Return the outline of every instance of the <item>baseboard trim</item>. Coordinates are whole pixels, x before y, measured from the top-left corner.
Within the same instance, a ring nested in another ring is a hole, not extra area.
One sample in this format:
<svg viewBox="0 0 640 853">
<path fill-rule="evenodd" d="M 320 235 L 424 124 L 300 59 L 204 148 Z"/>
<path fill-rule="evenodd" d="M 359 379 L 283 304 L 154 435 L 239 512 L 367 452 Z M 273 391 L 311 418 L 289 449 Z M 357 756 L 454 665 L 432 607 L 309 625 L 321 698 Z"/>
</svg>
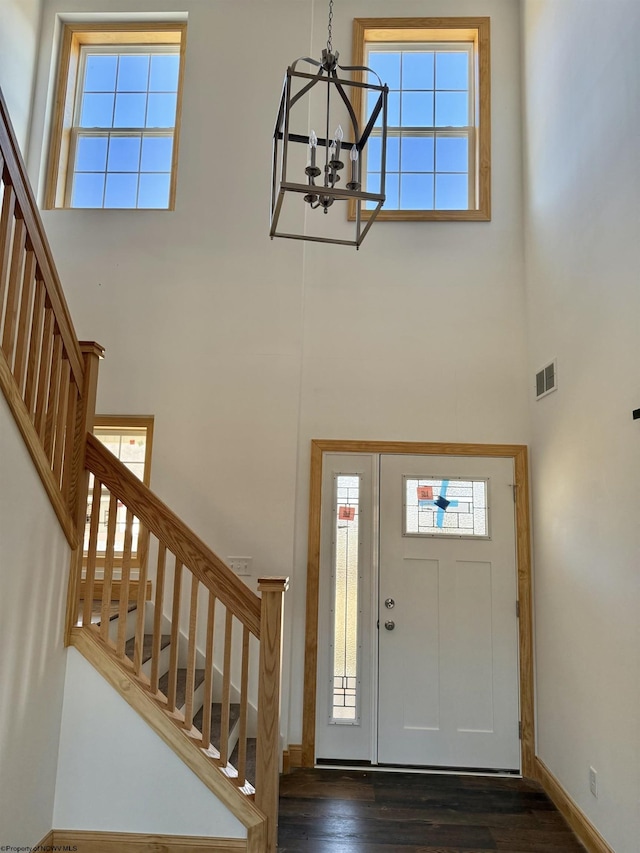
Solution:
<svg viewBox="0 0 640 853">
<path fill-rule="evenodd" d="M 289 761 L 289 765 L 290 769 L 302 768 L 302 744 L 289 744 L 288 751 Z"/>
<path fill-rule="evenodd" d="M 50 831 L 32 850 L 39 851 L 43 851 L 52 847 L 54 843 L 54 836 L 53 831 Z"/>
<path fill-rule="evenodd" d="M 60 848 L 75 849 L 79 853 L 133 853 L 147 853 L 151 850 L 161 850 L 165 853 L 203 853 L 203 851 L 216 851 L 216 853 L 236 853 L 247 850 L 246 840 L 240 839 L 221 839 L 205 837 L 156 835 L 114 832 L 99 832 L 68 830 L 54 830 L 48 837 L 47 845 Z"/>
<path fill-rule="evenodd" d="M 568 794 L 557 779 L 540 758 L 536 756 L 534 762 L 536 777 L 548 795 L 572 829 L 590 853 L 615 853 L 584 813 Z"/>
</svg>

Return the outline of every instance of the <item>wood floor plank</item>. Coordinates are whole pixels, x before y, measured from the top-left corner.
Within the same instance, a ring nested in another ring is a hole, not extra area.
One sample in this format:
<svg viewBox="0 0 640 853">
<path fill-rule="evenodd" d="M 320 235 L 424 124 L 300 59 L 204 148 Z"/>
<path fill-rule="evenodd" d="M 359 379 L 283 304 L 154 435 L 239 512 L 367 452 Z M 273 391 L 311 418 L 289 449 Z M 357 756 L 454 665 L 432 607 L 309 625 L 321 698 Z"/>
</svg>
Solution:
<svg viewBox="0 0 640 853">
<path fill-rule="evenodd" d="M 366 769 L 354 771 L 321 769 L 299 769 L 281 778 L 278 853 L 492 853 L 584 853 L 584 849 L 538 784 L 530 780 L 512 778 L 381 772 Z"/>
</svg>

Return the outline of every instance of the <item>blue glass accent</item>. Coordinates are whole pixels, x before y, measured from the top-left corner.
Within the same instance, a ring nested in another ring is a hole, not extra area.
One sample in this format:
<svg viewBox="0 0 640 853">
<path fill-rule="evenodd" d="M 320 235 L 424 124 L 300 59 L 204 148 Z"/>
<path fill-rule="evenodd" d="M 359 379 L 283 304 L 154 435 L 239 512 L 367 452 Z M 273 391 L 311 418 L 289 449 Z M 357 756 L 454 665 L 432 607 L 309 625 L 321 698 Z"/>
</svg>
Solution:
<svg viewBox="0 0 640 853">
<path fill-rule="evenodd" d="M 433 188 L 434 176 L 431 174 L 402 174 L 401 180 L 400 209 L 433 209 Z"/>
<path fill-rule="evenodd" d="M 468 194 L 468 176 L 464 174 L 438 174 L 436 177 L 436 209 L 443 210 L 467 210 L 469 205 Z"/>
<path fill-rule="evenodd" d="M 76 151 L 76 155 L 75 170 L 83 172 L 103 172 L 106 167 L 106 162 L 108 139 L 107 137 L 93 137 L 79 136 Z"/>
<path fill-rule="evenodd" d="M 390 90 L 398 90 L 400 87 L 400 62 L 401 56 L 400 52 L 374 51 L 369 51 L 366 65 L 378 74 L 383 84 L 386 84 Z M 377 84 L 378 81 L 374 77 L 370 82 Z"/>
<path fill-rule="evenodd" d="M 402 59 L 402 88 L 404 91 L 412 89 L 418 89 L 422 90 L 434 88 L 434 59 L 435 55 L 433 51 L 415 52 L 403 52 Z"/>
<path fill-rule="evenodd" d="M 449 52 L 438 52 L 436 55 L 436 84 L 438 89 L 457 90 L 468 90 L 469 86 L 469 54 L 465 51 L 453 51 Z"/>
<path fill-rule="evenodd" d="M 178 84 L 179 65 L 180 59 L 178 54 L 159 54 L 151 57 L 151 64 L 149 84 L 149 91 L 154 91 L 177 92 Z"/>
<path fill-rule="evenodd" d="M 144 172 L 160 172 L 162 171 L 171 172 L 172 160 L 173 139 L 170 137 L 144 137 L 142 143 L 142 153 L 140 170 Z"/>
<path fill-rule="evenodd" d="M 434 169 L 434 142 L 433 137 L 404 137 L 402 140 L 402 172 L 432 172 Z"/>
<path fill-rule="evenodd" d="M 114 94 L 83 94 L 80 122 L 80 127 L 101 127 L 106 128 L 112 126 Z"/>
<path fill-rule="evenodd" d="M 149 74 L 149 55 L 140 55 L 120 54 L 117 84 L 117 92 L 147 92 Z"/>
<path fill-rule="evenodd" d="M 85 77 L 83 90 L 86 92 L 111 92 L 115 90 L 116 75 L 118 59 L 117 55 L 106 55 L 90 54 L 86 56 L 85 67 Z"/>
<path fill-rule="evenodd" d="M 436 92 L 435 99 L 436 99 L 435 122 L 435 126 L 451 126 L 456 127 L 469 125 L 469 100 L 467 92 Z"/>
<path fill-rule="evenodd" d="M 76 173 L 74 176 L 71 202 L 71 206 L 75 208 L 101 208 L 102 206 L 105 177 L 103 173 Z"/>
<path fill-rule="evenodd" d="M 114 127 L 143 127 L 145 124 L 145 112 L 147 95 L 143 94 L 117 94 L 116 99 Z"/>
<path fill-rule="evenodd" d="M 170 174 L 140 174 L 140 180 L 138 202 L 138 208 L 144 208 L 167 209 L 169 205 Z"/>
<path fill-rule="evenodd" d="M 402 127 L 429 127 L 433 126 L 434 105 L 434 96 L 433 92 L 406 92 L 402 94 Z"/>
<path fill-rule="evenodd" d="M 468 150 L 468 139 L 465 137 L 456 137 L 438 136 L 436 140 L 436 169 L 440 172 L 467 172 L 469 167 Z"/>
<path fill-rule="evenodd" d="M 165 128 L 174 126 L 175 122 L 177 94 L 159 94 L 149 94 L 148 102 L 146 127 L 160 127 Z"/>
<path fill-rule="evenodd" d="M 138 178 L 138 174 L 129 174 L 111 173 L 107 175 L 104 206 L 106 208 L 136 208 L 136 195 Z"/>
<path fill-rule="evenodd" d="M 108 163 L 108 172 L 137 172 L 139 168 L 141 140 L 140 137 L 112 137 L 110 141 Z"/>
</svg>

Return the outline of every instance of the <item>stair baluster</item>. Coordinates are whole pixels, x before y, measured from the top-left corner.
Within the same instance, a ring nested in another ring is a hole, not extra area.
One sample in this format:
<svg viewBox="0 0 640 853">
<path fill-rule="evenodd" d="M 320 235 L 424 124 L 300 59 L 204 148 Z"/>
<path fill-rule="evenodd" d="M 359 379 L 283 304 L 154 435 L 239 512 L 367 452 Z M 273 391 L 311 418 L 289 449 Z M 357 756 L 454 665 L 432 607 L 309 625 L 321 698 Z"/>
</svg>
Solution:
<svg viewBox="0 0 640 853">
<path fill-rule="evenodd" d="M 152 660 L 150 684 L 150 689 L 152 693 L 157 693 L 159 680 L 159 667 L 160 661 L 164 587 L 166 556 L 166 547 L 163 543 L 159 543 L 156 578 L 152 651 Z"/>
</svg>

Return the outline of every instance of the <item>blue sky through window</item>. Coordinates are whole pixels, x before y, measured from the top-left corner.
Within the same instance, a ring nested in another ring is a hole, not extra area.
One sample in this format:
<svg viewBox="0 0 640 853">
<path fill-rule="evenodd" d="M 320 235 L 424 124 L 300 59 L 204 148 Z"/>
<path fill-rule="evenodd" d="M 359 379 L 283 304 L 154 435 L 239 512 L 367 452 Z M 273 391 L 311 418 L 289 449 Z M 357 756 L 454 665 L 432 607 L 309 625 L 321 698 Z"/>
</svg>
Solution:
<svg viewBox="0 0 640 853">
<path fill-rule="evenodd" d="M 413 45 L 395 46 L 387 50 L 377 46 L 369 50 L 366 62 L 390 88 L 388 103 L 388 124 L 390 131 L 387 142 L 385 209 L 419 210 L 448 209 L 468 209 L 469 193 L 470 143 L 466 129 L 472 125 L 470 93 L 472 52 L 467 49 L 428 44 L 423 51 Z M 373 135 L 369 142 L 366 166 L 368 174 L 367 187 L 378 192 L 381 151 L 380 140 Z M 440 134 L 437 128 L 459 128 L 460 134 Z M 369 93 L 368 109 L 370 113 L 376 97 Z"/>
<path fill-rule="evenodd" d="M 72 207 L 147 208 L 165 208 L 169 207 L 173 146 L 173 130 L 175 126 L 180 57 L 177 51 L 124 51 L 120 53 L 87 50 L 84 54 L 84 74 L 80 92 L 73 181 L 70 201 Z M 100 135 L 91 135 L 93 129 L 100 129 Z"/>
</svg>

